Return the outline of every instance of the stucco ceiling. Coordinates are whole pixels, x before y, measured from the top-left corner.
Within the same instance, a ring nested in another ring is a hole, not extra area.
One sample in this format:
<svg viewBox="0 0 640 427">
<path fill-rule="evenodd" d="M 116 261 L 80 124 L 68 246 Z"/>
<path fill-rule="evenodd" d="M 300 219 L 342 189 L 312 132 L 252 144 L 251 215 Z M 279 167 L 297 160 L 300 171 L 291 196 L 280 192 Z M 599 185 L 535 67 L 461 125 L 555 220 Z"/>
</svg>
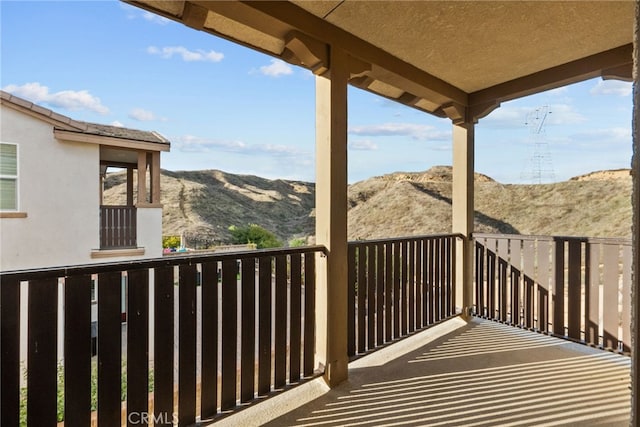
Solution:
<svg viewBox="0 0 640 427">
<path fill-rule="evenodd" d="M 341 48 L 358 61 L 358 69 L 353 71 L 351 84 L 441 116 L 483 116 L 502 101 L 597 76 L 631 79 L 634 1 L 299 1 L 281 2 L 257 1 L 234 2 L 218 1 L 141 1 L 128 2 L 198 29 L 220 36 L 313 70 L 321 75 L 329 65 L 325 52 L 334 47 Z"/>
</svg>

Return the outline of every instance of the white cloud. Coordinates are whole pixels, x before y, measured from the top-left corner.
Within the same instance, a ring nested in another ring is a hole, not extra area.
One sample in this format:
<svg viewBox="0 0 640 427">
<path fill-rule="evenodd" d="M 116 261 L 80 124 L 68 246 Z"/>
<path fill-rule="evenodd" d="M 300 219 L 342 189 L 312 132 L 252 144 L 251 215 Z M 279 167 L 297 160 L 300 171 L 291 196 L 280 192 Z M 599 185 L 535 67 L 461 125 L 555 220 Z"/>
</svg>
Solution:
<svg viewBox="0 0 640 427">
<path fill-rule="evenodd" d="M 161 25 L 165 25 L 171 21 L 169 19 L 153 13 L 146 11 L 145 11 L 142 16 L 145 20 L 153 23 Z"/>
<path fill-rule="evenodd" d="M 305 155 L 309 154 L 296 147 L 279 144 L 248 144 L 242 141 L 236 140 L 224 140 L 203 138 L 191 135 L 186 135 L 176 138 L 172 138 L 173 143 L 180 151 L 185 152 L 202 153 L 220 151 L 257 155 L 266 154 L 277 157 L 284 157 Z"/>
<path fill-rule="evenodd" d="M 206 62 L 219 62 L 224 58 L 224 54 L 211 50 L 207 52 L 207 51 L 200 49 L 192 51 L 182 46 L 170 46 L 159 48 L 155 46 L 149 46 L 146 52 L 153 55 L 157 55 L 164 59 L 169 59 L 176 55 L 180 56 L 184 61 L 189 62 L 201 61 Z"/>
<path fill-rule="evenodd" d="M 350 141 L 348 145 L 348 148 L 355 150 L 362 151 L 375 151 L 379 148 L 376 144 L 369 140 L 359 140 L 355 141 Z"/>
<path fill-rule="evenodd" d="M 195 152 L 193 153 L 209 152 L 218 149 L 224 151 L 238 152 L 246 149 L 246 144 L 241 141 L 234 141 L 210 139 L 202 138 L 191 135 L 186 135 L 173 139 L 172 140 L 179 150 L 185 152 Z"/>
<path fill-rule="evenodd" d="M 378 125 L 374 125 L 354 126 L 349 128 L 348 133 L 363 136 L 409 136 L 417 140 L 447 140 L 451 138 L 451 131 L 444 131 L 430 125 L 407 123 L 386 123 Z"/>
<path fill-rule="evenodd" d="M 117 120 L 116 120 L 112 122 L 111 125 L 117 127 L 124 127 L 124 124 Z"/>
<path fill-rule="evenodd" d="M 600 80 L 594 87 L 590 89 L 590 95 L 606 95 L 623 96 L 627 96 L 631 95 L 632 91 L 632 83 L 618 80 Z"/>
<path fill-rule="evenodd" d="M 90 110 L 104 115 L 109 113 L 109 109 L 101 103 L 100 99 L 92 95 L 86 90 L 76 91 L 68 90 L 52 93 L 49 92 L 49 88 L 37 82 L 32 82 L 20 86 L 16 85 L 8 85 L 3 88 L 5 91 L 39 104 L 45 104 L 51 106 L 73 111 L 84 110 Z"/>
<path fill-rule="evenodd" d="M 156 14 L 152 13 L 148 11 L 143 11 L 138 8 L 125 3 L 119 3 L 121 9 L 125 12 L 126 18 L 132 20 L 141 17 L 146 21 L 161 25 L 165 25 L 171 21 L 169 19 Z"/>
<path fill-rule="evenodd" d="M 527 125 L 535 124 L 537 120 L 541 120 L 544 113 L 544 107 L 511 106 L 507 104 L 495 110 L 486 117 L 480 120 L 480 124 L 493 128 L 520 128 L 524 129 Z M 544 123 L 547 125 L 564 125 L 581 123 L 586 121 L 586 117 L 574 110 L 572 106 L 568 104 L 550 104 L 546 109 L 548 113 Z"/>
<path fill-rule="evenodd" d="M 598 129 L 593 129 L 577 133 L 571 136 L 572 143 L 576 143 L 584 145 L 594 143 L 599 144 L 627 144 L 629 148 L 631 147 L 632 135 L 631 128 L 619 127 L 612 127 L 614 128 Z"/>
<path fill-rule="evenodd" d="M 153 112 L 140 108 L 136 108 L 131 111 L 128 116 L 132 119 L 139 121 L 152 121 L 157 120 L 157 119 Z"/>
<path fill-rule="evenodd" d="M 260 68 L 260 72 L 265 75 L 272 77 L 279 77 L 285 75 L 291 75 L 293 72 L 293 68 L 288 64 L 281 60 L 275 59 L 271 59 L 270 65 L 262 66 Z"/>
</svg>

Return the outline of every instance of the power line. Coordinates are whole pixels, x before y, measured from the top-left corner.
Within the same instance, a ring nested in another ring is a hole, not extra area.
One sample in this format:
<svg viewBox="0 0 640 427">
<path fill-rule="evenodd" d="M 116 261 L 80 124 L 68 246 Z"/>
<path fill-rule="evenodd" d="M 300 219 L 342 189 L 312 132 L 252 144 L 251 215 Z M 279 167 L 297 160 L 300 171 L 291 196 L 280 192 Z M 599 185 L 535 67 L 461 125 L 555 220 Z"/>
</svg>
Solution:
<svg viewBox="0 0 640 427">
<path fill-rule="evenodd" d="M 521 172 L 521 179 L 526 183 L 538 184 L 555 181 L 555 175 L 548 143 L 546 139 L 546 132 L 545 125 L 550 113 L 549 107 L 545 105 L 530 112 L 527 116 L 525 124 L 529 129 L 529 143 L 532 147 L 532 154 L 529 159 L 527 167 Z"/>
</svg>

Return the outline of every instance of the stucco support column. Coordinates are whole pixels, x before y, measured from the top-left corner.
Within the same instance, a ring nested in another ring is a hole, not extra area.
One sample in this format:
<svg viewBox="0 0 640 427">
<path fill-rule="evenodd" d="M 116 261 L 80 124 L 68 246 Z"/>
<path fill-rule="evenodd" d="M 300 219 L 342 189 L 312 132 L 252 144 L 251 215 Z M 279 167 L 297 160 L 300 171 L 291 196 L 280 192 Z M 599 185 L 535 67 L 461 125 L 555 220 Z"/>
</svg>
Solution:
<svg viewBox="0 0 640 427">
<path fill-rule="evenodd" d="M 319 255 L 317 259 L 316 278 L 316 361 L 325 367 L 324 379 L 330 386 L 334 386 L 346 379 L 348 359 L 347 350 L 347 82 L 349 76 L 346 53 L 333 47 L 330 52 L 330 70 L 321 77 L 316 77 L 316 243 L 327 247 L 327 256 Z"/>
<path fill-rule="evenodd" d="M 631 426 L 640 424 L 640 343 L 639 335 L 640 329 L 639 319 L 640 297 L 640 165 L 640 88 L 637 83 L 640 72 L 639 46 L 640 42 L 640 4 L 636 1 L 635 11 L 633 66 L 633 143 L 632 176 L 633 185 L 632 200 L 633 217 L 632 228 L 632 249 L 633 253 L 632 268 L 632 282 L 631 309 L 632 313 L 631 330 L 632 347 L 631 352 L 632 361 L 631 374 L 632 395 L 631 410 Z"/>
<path fill-rule="evenodd" d="M 133 168 L 131 167 L 127 167 L 126 178 L 126 202 L 127 206 L 133 206 L 134 202 L 133 201 Z"/>
<path fill-rule="evenodd" d="M 151 193 L 150 202 L 155 205 L 159 205 L 161 203 L 160 200 L 160 152 L 151 152 L 150 175 L 150 179 Z"/>
<path fill-rule="evenodd" d="M 143 205 L 147 203 L 147 189 L 146 182 L 147 160 L 147 152 L 138 152 L 138 167 L 137 171 L 138 173 L 137 182 L 138 186 L 137 202 L 138 205 Z"/>
<path fill-rule="evenodd" d="M 452 233 L 461 233 L 464 237 L 463 241 L 457 240 L 456 247 L 456 307 L 461 307 L 463 316 L 468 316 L 473 303 L 473 244 L 471 240 L 474 224 L 474 123 L 469 123 L 453 124 L 453 166 L 452 189 Z"/>
</svg>

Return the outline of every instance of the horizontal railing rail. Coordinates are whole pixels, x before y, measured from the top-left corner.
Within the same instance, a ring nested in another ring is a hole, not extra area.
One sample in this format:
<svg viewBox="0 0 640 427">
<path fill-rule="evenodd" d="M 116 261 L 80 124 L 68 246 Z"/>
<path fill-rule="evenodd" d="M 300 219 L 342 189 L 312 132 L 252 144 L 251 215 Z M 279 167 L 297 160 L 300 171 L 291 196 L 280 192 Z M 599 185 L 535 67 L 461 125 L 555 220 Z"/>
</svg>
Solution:
<svg viewBox="0 0 640 427">
<path fill-rule="evenodd" d="M 204 421 L 314 375 L 315 317 L 315 257 L 326 250 L 323 246 L 190 256 L 0 273 L 0 334 L 2 357 L 0 364 L 2 412 L 1 426 L 36 425 L 54 425 L 57 419 L 64 419 L 65 425 L 90 425 L 92 420 L 103 426 L 118 426 L 154 417 L 155 425 L 192 425 L 198 420 Z M 92 358 L 91 337 L 92 280 L 97 288 L 97 357 Z M 127 326 L 120 323 L 123 293 L 126 302 Z M 20 359 L 20 346 L 27 341 L 26 361 Z M 63 337 L 64 350 L 58 354 L 57 336 Z M 21 288 L 26 288 L 27 302 L 21 300 Z M 65 305 L 55 304 L 60 294 Z M 24 367 L 26 382 L 21 380 Z M 58 330 L 59 316 L 63 327 Z"/>
<path fill-rule="evenodd" d="M 368 352 L 456 314 L 455 299 L 455 262 L 456 240 L 464 237 L 456 234 L 436 235 L 348 242 L 348 353 L 351 357 Z"/>
<path fill-rule="evenodd" d="M 137 212 L 135 206 L 108 206 L 102 205 L 100 208 L 100 249 L 135 248 L 137 245 Z"/>
<path fill-rule="evenodd" d="M 566 236 L 531 236 L 484 234 L 475 233 L 474 237 L 475 243 L 475 313 L 480 316 L 535 330 L 590 345 L 625 353 L 630 352 L 631 268 L 631 239 L 574 237 Z"/>
</svg>

